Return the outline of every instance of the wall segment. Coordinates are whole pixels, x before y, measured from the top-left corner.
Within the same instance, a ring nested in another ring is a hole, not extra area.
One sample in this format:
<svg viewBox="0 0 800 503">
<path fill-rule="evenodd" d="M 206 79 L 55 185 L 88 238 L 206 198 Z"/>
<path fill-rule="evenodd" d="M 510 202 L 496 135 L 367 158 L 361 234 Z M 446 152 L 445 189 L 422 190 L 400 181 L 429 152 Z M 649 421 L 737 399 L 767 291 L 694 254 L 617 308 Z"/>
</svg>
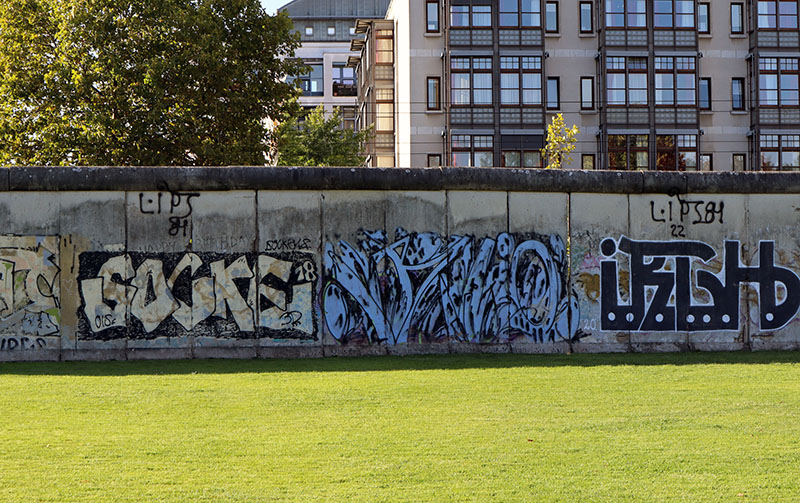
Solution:
<svg viewBox="0 0 800 503">
<path fill-rule="evenodd" d="M 0 360 L 323 356 L 471 351 L 516 352 L 733 350 L 800 348 L 800 238 L 796 224 L 800 207 L 800 175 L 789 173 L 688 173 L 537 171 L 488 169 L 218 168 L 34 168 L 5 169 L 8 188 L 0 196 Z"/>
</svg>

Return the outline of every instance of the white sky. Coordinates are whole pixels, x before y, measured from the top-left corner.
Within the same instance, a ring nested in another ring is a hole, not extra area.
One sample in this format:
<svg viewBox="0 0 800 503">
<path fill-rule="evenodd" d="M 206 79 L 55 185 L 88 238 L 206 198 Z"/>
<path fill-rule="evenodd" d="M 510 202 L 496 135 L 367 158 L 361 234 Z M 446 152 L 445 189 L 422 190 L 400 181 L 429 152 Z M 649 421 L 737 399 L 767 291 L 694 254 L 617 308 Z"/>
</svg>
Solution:
<svg viewBox="0 0 800 503">
<path fill-rule="evenodd" d="M 288 3 L 291 0 L 261 0 L 262 5 L 268 14 L 272 15 L 276 12 L 278 8 Z"/>
</svg>

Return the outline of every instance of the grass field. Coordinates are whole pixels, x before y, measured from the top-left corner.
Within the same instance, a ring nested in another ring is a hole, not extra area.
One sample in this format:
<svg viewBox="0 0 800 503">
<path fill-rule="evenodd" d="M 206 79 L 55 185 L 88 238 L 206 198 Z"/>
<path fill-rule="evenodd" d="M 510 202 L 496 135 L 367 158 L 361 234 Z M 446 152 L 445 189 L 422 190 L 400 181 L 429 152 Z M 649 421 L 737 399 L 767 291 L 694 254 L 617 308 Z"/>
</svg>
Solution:
<svg viewBox="0 0 800 503">
<path fill-rule="evenodd" d="M 672 355 L 569 355 L 555 356 L 481 355 L 279 361 L 208 361 L 0 364 L 0 501 L 97 502 L 148 501 L 214 502 L 291 501 L 345 502 L 630 501 L 800 501 L 800 353 L 693 353 Z"/>
</svg>

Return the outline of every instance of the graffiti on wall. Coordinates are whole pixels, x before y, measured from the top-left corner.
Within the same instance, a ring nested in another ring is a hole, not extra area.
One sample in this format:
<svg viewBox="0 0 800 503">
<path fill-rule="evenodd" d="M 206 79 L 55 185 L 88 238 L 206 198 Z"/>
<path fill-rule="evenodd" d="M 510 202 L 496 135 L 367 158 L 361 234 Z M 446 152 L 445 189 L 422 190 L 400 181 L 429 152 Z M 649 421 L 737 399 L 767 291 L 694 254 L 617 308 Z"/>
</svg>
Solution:
<svg viewBox="0 0 800 503">
<path fill-rule="evenodd" d="M 318 330 L 314 308 L 317 277 L 312 255 L 301 252 L 274 254 L 163 253 L 159 254 L 135 253 L 83 252 L 80 256 L 79 279 L 81 298 L 78 333 L 81 339 L 151 338 L 161 336 L 197 335 L 243 338 L 267 337 L 279 339 L 315 339 Z"/>
<path fill-rule="evenodd" d="M 0 350 L 21 347 L 19 337 L 35 341 L 37 337 L 58 335 L 60 324 L 58 237 L 54 236 L 39 237 L 35 236 L 0 236 L 0 335 L 16 336 L 13 342 L 8 340 L 0 344 Z"/>
<path fill-rule="evenodd" d="M 430 342 L 451 340 L 479 342 L 498 342 L 516 340 L 547 342 L 572 339 L 570 319 L 578 320 L 577 296 L 567 286 L 565 245 L 559 236 L 535 236 L 532 240 L 506 233 L 481 239 L 456 235 L 445 237 L 433 232 L 417 233 L 398 228 L 391 243 L 384 230 L 361 231 L 356 247 L 345 241 L 326 243 L 323 260 L 323 281 L 320 302 L 325 327 L 332 337 L 343 344 L 354 342 L 395 344 L 409 342 Z"/>
<path fill-rule="evenodd" d="M 192 213 L 192 199 L 200 197 L 200 193 L 194 192 L 186 192 L 172 191 L 164 182 L 159 192 L 139 192 L 138 197 L 138 205 L 140 213 L 144 215 L 157 215 L 168 214 L 168 232 L 170 236 L 180 235 L 187 237 L 189 230 L 189 219 Z"/>
<path fill-rule="evenodd" d="M 623 331 L 684 331 L 739 330 L 740 285 L 749 284 L 756 285 L 761 330 L 778 330 L 794 319 L 800 305 L 800 277 L 792 270 L 774 264 L 774 241 L 760 241 L 756 254 L 758 265 L 748 266 L 743 264 L 740 253 L 740 241 L 730 240 L 724 242 L 724 256 L 721 261 L 721 270 L 717 273 L 697 267 L 709 263 L 718 256 L 716 252 L 709 244 L 697 241 L 636 241 L 623 236 L 616 240 L 608 237 L 601 242 L 600 251 L 606 258 L 600 261 L 601 329 Z M 627 260 L 629 269 L 624 277 L 618 259 L 619 251 Z M 624 303 L 620 297 L 620 289 L 626 290 L 628 299 Z M 703 298 L 698 300 L 697 290 Z"/>
</svg>

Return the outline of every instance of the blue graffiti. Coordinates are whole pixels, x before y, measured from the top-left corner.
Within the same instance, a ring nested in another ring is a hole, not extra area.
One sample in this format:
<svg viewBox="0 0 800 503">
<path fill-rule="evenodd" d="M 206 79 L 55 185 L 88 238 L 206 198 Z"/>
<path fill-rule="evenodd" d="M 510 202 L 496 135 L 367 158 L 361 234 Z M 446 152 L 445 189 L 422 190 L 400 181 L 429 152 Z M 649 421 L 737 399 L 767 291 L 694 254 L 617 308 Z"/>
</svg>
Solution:
<svg viewBox="0 0 800 503">
<path fill-rule="evenodd" d="M 325 244 L 323 281 L 320 304 L 328 333 L 340 343 L 377 343 L 436 342 L 449 340 L 471 342 L 506 342 L 518 339 L 539 342 L 573 339 L 578 324 L 579 314 L 576 294 L 567 288 L 566 250 L 562 239 L 556 235 L 523 240 L 513 234 L 501 233 L 495 239 L 453 235 L 447 239 L 436 233 L 410 233 L 399 227 L 391 244 L 384 230 L 360 232 L 357 247 L 345 241 Z"/>
</svg>

